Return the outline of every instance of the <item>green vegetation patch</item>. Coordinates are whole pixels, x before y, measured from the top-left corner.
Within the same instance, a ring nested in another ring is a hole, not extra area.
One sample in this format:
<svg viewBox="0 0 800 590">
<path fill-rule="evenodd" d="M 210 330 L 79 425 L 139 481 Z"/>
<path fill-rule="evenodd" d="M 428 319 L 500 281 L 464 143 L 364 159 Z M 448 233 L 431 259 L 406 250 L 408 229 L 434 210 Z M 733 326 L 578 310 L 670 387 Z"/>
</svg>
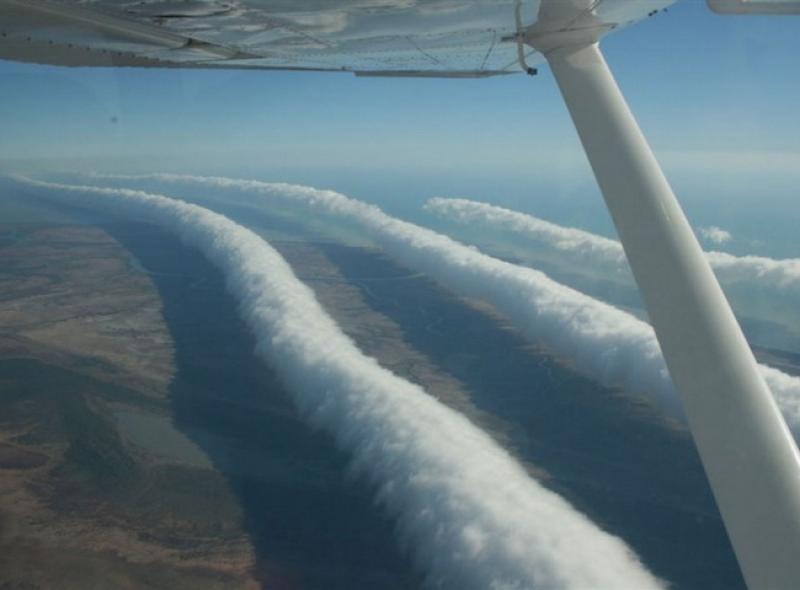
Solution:
<svg viewBox="0 0 800 590">
<path fill-rule="evenodd" d="M 136 478 L 136 463 L 126 449 L 112 420 L 91 408 L 83 394 L 64 395 L 61 400 L 61 406 L 63 425 L 69 444 L 64 457 L 64 466 L 67 474 L 84 478 L 99 488 L 110 490 L 117 488 Z"/>
</svg>

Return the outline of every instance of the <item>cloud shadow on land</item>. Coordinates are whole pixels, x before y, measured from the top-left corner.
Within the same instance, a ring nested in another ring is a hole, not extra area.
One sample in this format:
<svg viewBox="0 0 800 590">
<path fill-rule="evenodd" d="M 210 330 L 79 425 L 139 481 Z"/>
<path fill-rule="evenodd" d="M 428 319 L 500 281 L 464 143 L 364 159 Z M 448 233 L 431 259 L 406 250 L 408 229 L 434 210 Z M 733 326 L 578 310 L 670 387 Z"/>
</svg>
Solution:
<svg viewBox="0 0 800 590">
<path fill-rule="evenodd" d="M 246 228 L 205 209 L 161 196 L 125 190 L 51 184 L 22 180 L 59 200 L 108 208 L 151 219 L 182 236 L 224 271 L 227 288 L 238 297 L 240 312 L 257 337 L 257 353 L 291 385 L 290 392 L 306 417 L 335 434 L 337 443 L 349 451 L 355 465 L 379 486 L 379 499 L 397 519 L 399 528 L 432 587 L 471 588 L 659 588 L 663 587 L 621 539 L 603 531 L 570 504 L 529 477 L 517 462 L 486 434 L 463 417 L 431 398 L 423 389 L 382 368 L 375 360 L 363 354 L 320 306 L 310 290 L 298 280 L 285 261 L 275 250 Z"/>
<path fill-rule="evenodd" d="M 686 431 L 678 431 L 664 423 L 659 411 L 637 406 L 631 397 L 613 393 L 533 349 L 523 335 L 465 304 L 430 280 L 420 276 L 401 280 L 371 280 L 408 276 L 410 271 L 382 253 L 361 248 L 330 244 L 318 244 L 347 280 L 357 286 L 370 306 L 399 325 L 408 344 L 430 358 L 437 366 L 463 383 L 476 407 L 508 423 L 514 454 L 546 470 L 553 478 L 543 482 L 611 533 L 623 537 L 654 573 L 674 583 L 676 589 L 700 588 L 726 590 L 745 587 L 692 440 Z"/>
<path fill-rule="evenodd" d="M 373 588 L 402 589 L 419 587 L 421 582 L 408 557 L 397 547 L 394 522 L 376 505 L 369 487 L 347 475 L 348 457 L 337 448 L 333 438 L 302 423 L 288 394 L 272 370 L 254 355 L 255 340 L 238 315 L 236 300 L 226 291 L 223 275 L 195 249 L 182 245 L 178 238 L 150 224 L 107 224 L 103 228 L 126 247 L 150 274 L 162 300 L 164 318 L 174 341 L 176 373 L 169 392 L 174 424 L 204 450 L 217 470 L 224 475 L 240 504 L 245 527 L 255 548 L 259 578 L 264 588 Z"/>
</svg>

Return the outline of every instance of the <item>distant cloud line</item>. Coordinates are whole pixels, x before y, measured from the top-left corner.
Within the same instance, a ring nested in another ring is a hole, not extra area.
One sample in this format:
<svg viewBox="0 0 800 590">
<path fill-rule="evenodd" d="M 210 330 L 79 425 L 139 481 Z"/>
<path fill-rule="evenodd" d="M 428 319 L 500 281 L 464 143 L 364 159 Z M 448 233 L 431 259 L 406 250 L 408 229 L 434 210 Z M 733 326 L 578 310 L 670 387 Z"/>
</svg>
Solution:
<svg viewBox="0 0 800 590">
<path fill-rule="evenodd" d="M 617 241 L 580 229 L 558 225 L 536 217 L 489 204 L 464 199 L 435 197 L 428 200 L 424 206 L 425 210 L 449 221 L 454 221 L 466 225 L 472 224 L 486 226 L 503 231 L 507 231 L 543 242 L 558 250 L 579 255 L 584 259 L 609 265 L 618 270 L 627 268 L 627 260 L 621 244 Z"/>
<path fill-rule="evenodd" d="M 539 485 L 493 440 L 465 418 L 364 355 L 323 310 L 310 290 L 297 279 L 286 261 L 260 237 L 223 216 L 196 205 L 158 195 L 126 189 L 66 185 L 16 179 L 45 196 L 81 206 L 112 208 L 114 212 L 140 216 L 178 234 L 186 243 L 201 250 L 226 276 L 227 288 L 239 301 L 240 313 L 257 338 L 257 353 L 280 372 L 304 417 L 335 435 L 339 445 L 352 456 L 355 466 L 376 485 L 380 502 L 398 519 L 399 529 L 419 564 L 424 567 L 430 587 L 463 588 L 467 590 L 542 588 L 567 589 L 604 588 L 650 589 L 663 587 L 620 539 L 604 532 L 560 497 Z M 320 198 L 329 205 L 354 205 L 319 193 Z M 314 195 L 313 189 L 293 188 L 303 194 Z"/>
<path fill-rule="evenodd" d="M 582 257 L 586 262 L 607 265 L 616 271 L 628 270 L 627 261 L 622 247 L 619 242 L 577 228 L 561 226 L 529 215 L 486 203 L 457 198 L 437 198 L 429 199 L 425 206 L 426 210 L 443 218 L 465 224 L 474 224 L 512 232 L 518 235 L 546 243 L 556 249 Z M 784 289 L 789 288 L 800 290 L 800 259 L 784 259 L 780 260 L 758 256 L 738 256 L 716 251 L 705 253 L 720 281 L 728 283 L 744 282 Z M 717 244 L 721 244 L 731 239 L 730 233 L 717 227 L 712 226 L 698 230 L 704 237 Z"/>
<path fill-rule="evenodd" d="M 251 204 L 258 204 L 252 196 L 262 196 L 270 206 L 281 202 L 359 226 L 389 254 L 412 268 L 426 273 L 445 286 L 464 296 L 487 300 L 508 316 L 527 337 L 546 346 L 557 355 L 573 360 L 580 370 L 607 386 L 620 386 L 633 394 L 647 393 L 672 415 L 683 416 L 652 327 L 634 316 L 554 281 L 539 271 L 498 260 L 431 230 L 391 217 L 376 207 L 331 191 L 295 185 L 223 178 L 164 174 L 141 177 L 108 177 L 112 179 L 134 181 L 150 180 L 169 185 L 179 185 L 223 191 L 228 196 L 238 192 Z M 758 365 L 788 423 L 796 435 L 800 435 L 800 379 L 764 365 Z"/>
<path fill-rule="evenodd" d="M 721 244 L 729 242 L 733 239 L 732 234 L 728 231 L 717 226 L 700 227 L 698 228 L 698 232 L 703 238 L 716 244 Z"/>
</svg>

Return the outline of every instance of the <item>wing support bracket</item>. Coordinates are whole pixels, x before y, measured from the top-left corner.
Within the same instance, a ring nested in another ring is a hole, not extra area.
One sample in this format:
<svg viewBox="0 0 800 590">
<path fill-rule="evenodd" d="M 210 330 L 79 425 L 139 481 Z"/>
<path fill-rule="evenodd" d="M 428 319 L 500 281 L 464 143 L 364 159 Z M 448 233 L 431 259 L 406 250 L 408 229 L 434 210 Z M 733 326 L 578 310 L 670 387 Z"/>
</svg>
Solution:
<svg viewBox="0 0 800 590">
<path fill-rule="evenodd" d="M 538 70 L 528 65 L 526 61 L 525 52 L 525 35 L 521 15 L 521 0 L 517 0 L 515 4 L 515 17 L 516 33 L 514 37 L 516 43 L 518 63 L 523 71 L 530 76 L 534 76 L 538 74 Z"/>
<path fill-rule="evenodd" d="M 683 212 L 624 99 L 597 44 L 597 37 L 559 39 L 549 31 L 538 48 L 536 35 L 527 35 L 527 41 L 545 54 L 559 86 L 616 227 L 683 406 L 721 515 L 749 589 L 800 589 L 800 455 L 792 437 L 758 369 L 751 350 Z"/>
</svg>

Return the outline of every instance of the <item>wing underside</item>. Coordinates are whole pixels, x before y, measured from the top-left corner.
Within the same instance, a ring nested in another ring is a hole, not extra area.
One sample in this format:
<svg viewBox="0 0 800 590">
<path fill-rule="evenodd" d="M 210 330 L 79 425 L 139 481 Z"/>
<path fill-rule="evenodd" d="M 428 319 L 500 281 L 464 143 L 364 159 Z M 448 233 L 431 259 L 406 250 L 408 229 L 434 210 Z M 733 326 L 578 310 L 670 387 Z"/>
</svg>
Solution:
<svg viewBox="0 0 800 590">
<path fill-rule="evenodd" d="M 534 66 L 541 59 L 534 49 L 518 46 L 518 31 L 536 23 L 540 0 L 82 0 L 0 0 L 0 58 L 67 66 L 118 66 L 346 71 L 367 75 L 478 77 L 519 72 L 522 61 Z M 584 12 L 610 30 L 641 20 L 669 4 L 673 0 L 562 0 Z M 559 25 L 569 29 L 570 21 Z"/>
</svg>

